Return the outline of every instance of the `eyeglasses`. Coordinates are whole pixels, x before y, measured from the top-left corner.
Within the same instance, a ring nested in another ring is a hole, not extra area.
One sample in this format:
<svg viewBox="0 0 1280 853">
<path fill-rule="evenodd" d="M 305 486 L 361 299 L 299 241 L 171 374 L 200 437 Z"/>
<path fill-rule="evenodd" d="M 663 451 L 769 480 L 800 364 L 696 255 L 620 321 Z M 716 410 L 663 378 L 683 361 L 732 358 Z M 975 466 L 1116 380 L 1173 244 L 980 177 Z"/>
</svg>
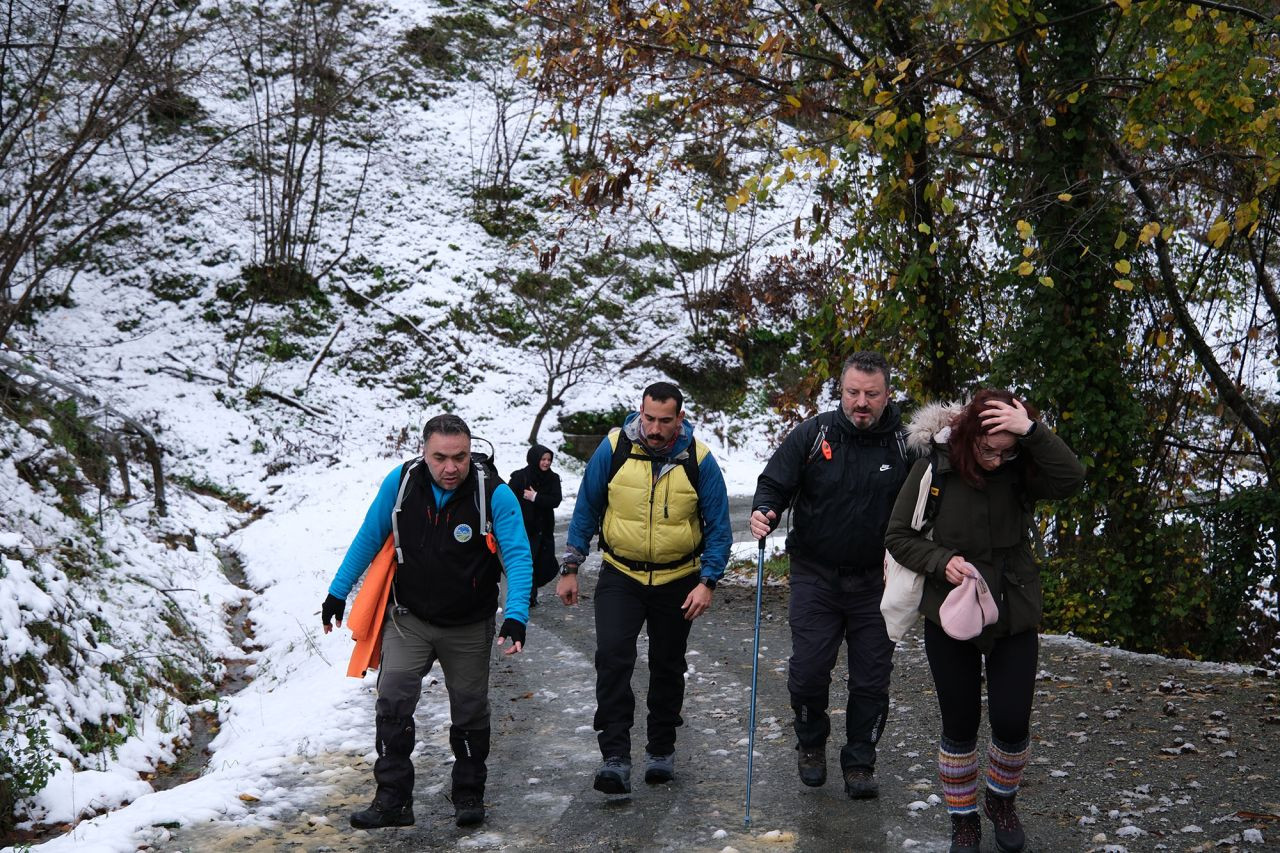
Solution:
<svg viewBox="0 0 1280 853">
<path fill-rule="evenodd" d="M 977 455 L 981 460 L 989 462 L 999 461 L 1004 462 L 1009 462 L 1015 460 L 1019 452 L 1015 449 L 1000 451 L 991 448 L 980 443 L 977 446 Z"/>
</svg>

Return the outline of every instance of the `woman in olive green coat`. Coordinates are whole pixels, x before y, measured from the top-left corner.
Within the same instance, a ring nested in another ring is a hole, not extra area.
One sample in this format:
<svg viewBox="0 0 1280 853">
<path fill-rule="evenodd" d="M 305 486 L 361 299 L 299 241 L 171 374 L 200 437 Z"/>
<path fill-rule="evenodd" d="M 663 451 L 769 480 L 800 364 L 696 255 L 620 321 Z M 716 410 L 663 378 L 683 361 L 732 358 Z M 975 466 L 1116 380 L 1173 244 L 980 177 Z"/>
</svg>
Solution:
<svg viewBox="0 0 1280 853">
<path fill-rule="evenodd" d="M 977 735 L 980 721 L 982 670 L 986 668 L 991 739 L 988 750 L 984 811 L 994 823 L 998 851 L 1020 851 L 1026 840 L 1013 803 L 1028 756 L 1030 712 L 1038 663 L 1038 630 L 1042 614 L 1042 588 L 1028 537 L 1035 500 L 1068 497 L 1082 486 L 1084 469 L 1063 441 L 1039 421 L 1036 410 L 1003 390 L 980 391 L 968 405 L 925 406 L 908 427 L 911 444 L 927 455 L 931 445 L 936 465 L 933 484 L 942 488 L 930 536 L 913 528 L 911 523 L 927 458 L 916 463 L 900 493 L 886 531 L 886 549 L 904 566 L 925 576 L 920 612 L 925 616 L 925 646 L 937 693 L 942 722 L 938 769 L 952 822 L 952 852 L 978 851 L 982 832 L 977 811 L 978 765 Z M 976 568 L 998 605 L 998 619 L 971 640 L 955 639 L 944 631 L 938 611 L 949 592 Z"/>
</svg>

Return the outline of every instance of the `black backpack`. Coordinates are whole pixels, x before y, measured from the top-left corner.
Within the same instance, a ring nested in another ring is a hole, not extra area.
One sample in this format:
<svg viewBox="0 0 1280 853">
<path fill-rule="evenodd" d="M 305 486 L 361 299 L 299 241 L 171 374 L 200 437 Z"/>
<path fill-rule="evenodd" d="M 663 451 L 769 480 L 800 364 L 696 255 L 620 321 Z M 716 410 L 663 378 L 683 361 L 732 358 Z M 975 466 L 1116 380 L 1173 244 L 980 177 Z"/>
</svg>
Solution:
<svg viewBox="0 0 1280 853">
<path fill-rule="evenodd" d="M 628 459 L 634 458 L 652 462 L 655 461 L 679 464 L 684 468 L 687 477 L 695 492 L 698 492 L 700 474 L 697 453 L 696 441 L 690 444 L 683 459 L 679 460 L 672 458 L 658 457 L 642 452 L 634 452 L 634 444 L 622 429 L 619 428 L 617 441 L 613 450 L 607 482 L 611 482 Z"/>
<path fill-rule="evenodd" d="M 491 498 L 493 489 L 505 482 L 499 473 L 493 459 L 493 446 L 487 439 L 479 438 L 491 448 L 489 453 L 471 452 L 472 472 L 477 477 L 476 498 L 480 519 L 481 532 L 491 553 L 497 556 L 501 569 L 505 572 L 505 564 L 493 530 Z M 400 483 L 392 513 L 392 523 L 394 542 L 398 563 L 403 565 L 398 526 L 398 517 L 411 472 L 424 463 L 420 456 L 402 464 Z"/>
</svg>

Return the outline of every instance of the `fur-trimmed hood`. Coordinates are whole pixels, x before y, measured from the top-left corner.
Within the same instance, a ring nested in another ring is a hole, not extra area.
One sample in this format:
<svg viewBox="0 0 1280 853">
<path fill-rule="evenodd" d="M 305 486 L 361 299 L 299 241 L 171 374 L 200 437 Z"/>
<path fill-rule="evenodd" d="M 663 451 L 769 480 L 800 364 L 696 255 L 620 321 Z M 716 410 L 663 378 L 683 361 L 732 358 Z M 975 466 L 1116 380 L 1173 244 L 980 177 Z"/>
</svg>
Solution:
<svg viewBox="0 0 1280 853">
<path fill-rule="evenodd" d="M 950 425 L 964 410 L 965 404 L 961 402 L 947 402 L 945 403 L 929 403 L 915 411 L 906 426 L 908 447 L 922 454 L 927 454 L 931 449 L 931 444 L 946 444 L 950 434 Z"/>
</svg>

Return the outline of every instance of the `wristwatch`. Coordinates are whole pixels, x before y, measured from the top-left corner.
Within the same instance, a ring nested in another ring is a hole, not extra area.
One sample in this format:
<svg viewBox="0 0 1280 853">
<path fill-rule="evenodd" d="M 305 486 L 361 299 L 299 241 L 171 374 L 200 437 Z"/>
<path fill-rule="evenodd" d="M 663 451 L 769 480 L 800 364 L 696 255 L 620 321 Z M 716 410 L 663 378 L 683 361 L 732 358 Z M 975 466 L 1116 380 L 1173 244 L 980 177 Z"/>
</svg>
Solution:
<svg viewBox="0 0 1280 853">
<path fill-rule="evenodd" d="M 559 568 L 559 576 L 577 575 L 579 566 L 576 564 L 562 563 Z"/>
<path fill-rule="evenodd" d="M 713 591 L 716 589 L 718 583 L 716 579 L 704 576 L 700 578 L 699 583 L 704 586 Z"/>
</svg>

